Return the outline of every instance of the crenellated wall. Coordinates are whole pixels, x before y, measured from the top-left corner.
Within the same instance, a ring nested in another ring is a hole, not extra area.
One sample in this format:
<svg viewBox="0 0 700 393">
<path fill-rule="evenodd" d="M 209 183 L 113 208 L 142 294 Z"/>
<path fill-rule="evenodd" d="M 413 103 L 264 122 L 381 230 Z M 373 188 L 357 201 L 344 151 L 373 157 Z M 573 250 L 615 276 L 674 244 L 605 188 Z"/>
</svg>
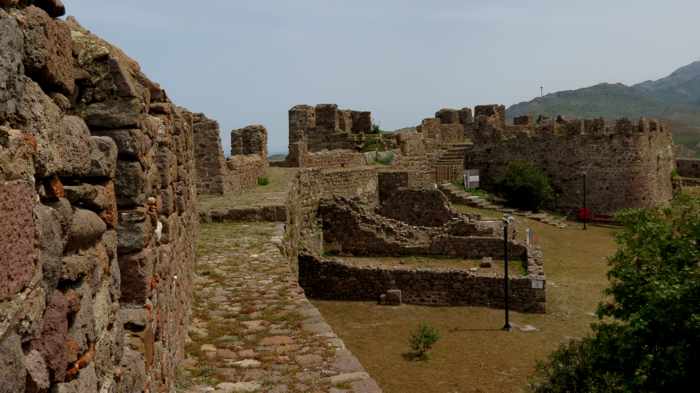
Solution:
<svg viewBox="0 0 700 393">
<path fill-rule="evenodd" d="M 58 1 L 45 1 L 41 8 L 16 6 L 0 9 L 0 148 L 0 308 L 0 392 L 108 392 L 121 393 L 169 391 L 173 385 L 175 369 L 183 356 L 189 316 L 197 214 L 195 205 L 193 117 L 171 103 L 164 91 L 141 72 L 137 63 L 120 50 L 92 34 L 72 19 L 54 19 L 65 12 Z"/>
<path fill-rule="evenodd" d="M 504 173 L 509 162 L 520 160 L 532 162 L 548 175 L 558 196 L 554 207 L 564 211 L 573 211 L 583 205 L 583 173 L 587 173 L 587 205 L 594 214 L 610 214 L 620 209 L 653 207 L 667 202 L 673 197 L 671 179 L 675 164 L 671 133 L 665 126 L 654 120 L 642 119 L 634 122 L 624 118 L 608 124 L 601 119 L 584 120 L 544 119 L 534 122 L 528 117 L 518 118 L 515 125 L 505 125 L 501 112 L 495 108 L 477 111 L 476 126 L 474 133 L 474 144 L 466 150 L 465 169 L 480 169 L 481 185 L 488 188 Z"/>
</svg>

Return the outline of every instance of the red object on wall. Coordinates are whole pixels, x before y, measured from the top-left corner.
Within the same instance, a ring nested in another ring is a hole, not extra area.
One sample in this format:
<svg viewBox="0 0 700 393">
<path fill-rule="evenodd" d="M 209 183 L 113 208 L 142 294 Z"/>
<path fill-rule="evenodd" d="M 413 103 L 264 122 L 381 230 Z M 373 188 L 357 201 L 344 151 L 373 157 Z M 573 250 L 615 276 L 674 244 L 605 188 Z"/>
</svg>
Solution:
<svg viewBox="0 0 700 393">
<path fill-rule="evenodd" d="M 591 214 L 590 209 L 586 208 L 580 208 L 578 212 L 578 219 L 582 221 L 589 221 L 591 217 Z"/>
</svg>

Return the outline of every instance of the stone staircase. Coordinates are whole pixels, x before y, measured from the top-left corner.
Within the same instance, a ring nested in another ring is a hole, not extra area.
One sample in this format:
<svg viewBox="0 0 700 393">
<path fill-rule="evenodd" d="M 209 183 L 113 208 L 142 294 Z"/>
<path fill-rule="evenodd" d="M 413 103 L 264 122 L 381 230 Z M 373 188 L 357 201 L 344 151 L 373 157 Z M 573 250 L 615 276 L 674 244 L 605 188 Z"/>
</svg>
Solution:
<svg viewBox="0 0 700 393">
<path fill-rule="evenodd" d="M 506 207 L 501 204 L 503 201 L 495 197 L 486 198 L 468 193 L 461 188 L 451 183 L 444 183 L 439 185 L 439 189 L 447 196 L 451 203 L 459 204 L 477 208 L 495 210 L 507 214 L 521 216 L 563 229 L 568 226 L 563 218 L 556 217 L 550 214 L 544 212 L 536 213 L 509 208 Z"/>
<path fill-rule="evenodd" d="M 465 143 L 458 144 L 453 144 L 445 146 L 433 162 L 431 162 L 431 166 L 435 172 L 437 184 L 448 182 L 458 181 L 462 178 L 464 171 L 464 164 L 466 149 L 470 144 Z"/>
</svg>

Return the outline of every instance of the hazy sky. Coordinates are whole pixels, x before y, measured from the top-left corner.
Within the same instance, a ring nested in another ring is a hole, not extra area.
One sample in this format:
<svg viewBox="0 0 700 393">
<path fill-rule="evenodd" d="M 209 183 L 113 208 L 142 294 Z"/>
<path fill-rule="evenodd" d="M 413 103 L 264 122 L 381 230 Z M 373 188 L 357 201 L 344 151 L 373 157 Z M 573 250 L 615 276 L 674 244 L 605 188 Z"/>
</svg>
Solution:
<svg viewBox="0 0 700 393">
<path fill-rule="evenodd" d="M 287 110 L 295 104 L 336 103 L 346 109 L 371 110 L 376 120 L 388 130 L 417 124 L 441 107 L 460 107 L 491 103 L 513 104 L 539 95 L 539 86 L 544 84 L 545 92 L 572 89 L 603 82 L 633 83 L 665 76 L 678 67 L 700 58 L 700 2 L 696 0 L 679 1 L 637 0 L 536 1 L 520 0 L 432 1 L 420 0 L 65 0 L 68 14 L 73 15 L 87 28 L 125 50 L 140 63 L 147 76 L 161 84 L 176 103 L 220 121 L 223 145 L 228 152 L 230 130 L 254 123 L 264 124 L 270 132 L 270 153 L 287 151 Z"/>
</svg>

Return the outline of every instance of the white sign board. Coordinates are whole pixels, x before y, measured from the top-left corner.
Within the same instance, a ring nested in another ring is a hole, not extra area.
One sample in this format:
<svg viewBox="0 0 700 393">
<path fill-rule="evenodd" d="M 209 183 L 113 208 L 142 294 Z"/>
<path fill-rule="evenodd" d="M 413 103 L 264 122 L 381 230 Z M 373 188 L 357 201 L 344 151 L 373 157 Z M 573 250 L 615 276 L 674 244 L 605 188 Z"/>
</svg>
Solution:
<svg viewBox="0 0 700 393">
<path fill-rule="evenodd" d="M 479 184 L 480 180 L 479 175 L 479 170 L 475 169 L 471 169 L 469 170 L 465 170 L 464 177 L 464 185 L 466 190 L 479 188 Z"/>
<path fill-rule="evenodd" d="M 532 279 L 531 282 L 531 287 L 534 289 L 543 289 L 544 287 L 544 280 L 534 279 Z"/>
</svg>

